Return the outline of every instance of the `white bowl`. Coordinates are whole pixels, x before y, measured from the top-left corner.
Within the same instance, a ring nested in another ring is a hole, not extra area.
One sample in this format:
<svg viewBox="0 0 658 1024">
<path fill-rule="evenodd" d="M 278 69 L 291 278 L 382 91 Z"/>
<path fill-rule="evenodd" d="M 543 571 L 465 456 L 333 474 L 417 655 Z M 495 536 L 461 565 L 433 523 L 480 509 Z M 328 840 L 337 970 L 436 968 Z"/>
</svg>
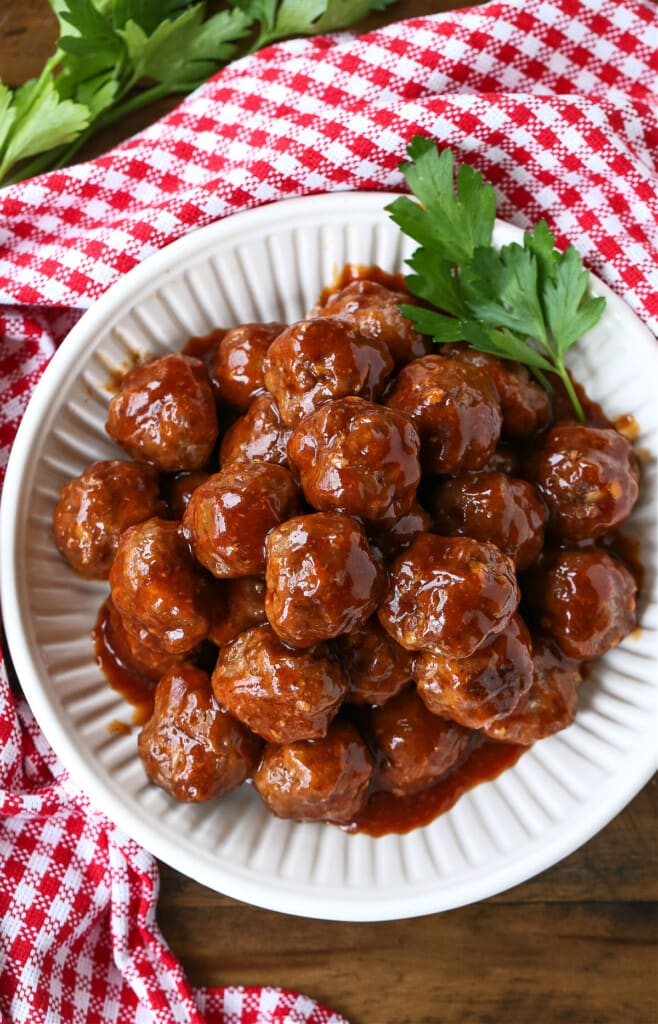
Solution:
<svg viewBox="0 0 658 1024">
<path fill-rule="evenodd" d="M 54 357 L 37 388 L 18 432 L 7 472 L 2 511 L 2 597 L 6 629 L 14 664 L 28 700 L 52 747 L 96 805 L 150 852 L 207 886 L 247 902 L 296 915 L 341 920 L 382 920 L 414 916 L 463 905 L 501 891 L 552 865 L 596 833 L 637 793 L 656 768 L 657 645 L 656 556 L 657 348 L 650 334 L 622 301 L 597 280 L 592 290 L 608 299 L 604 318 L 571 355 L 573 372 L 611 417 L 631 412 L 642 427 L 638 445 L 647 452 L 640 500 L 628 529 L 640 538 L 646 581 L 641 604 L 641 628 L 599 662 L 582 691 L 577 721 L 565 732 L 537 744 L 499 778 L 475 788 L 434 823 L 407 834 L 374 839 L 321 824 L 298 824 L 273 818 L 248 785 L 215 805 L 180 805 L 147 781 L 136 752 L 136 730 L 126 736 L 107 729 L 112 720 L 129 718 L 129 708 L 105 682 L 95 664 L 90 632 L 107 586 L 78 579 L 56 552 L 51 531 L 52 512 L 62 485 L 93 461 L 120 454 L 103 431 L 111 376 L 139 355 L 177 349 L 190 336 L 249 320 L 295 320 L 303 316 L 346 261 L 378 265 L 397 272 L 412 249 L 383 211 L 391 195 L 341 193 L 286 201 L 230 217 L 179 240 L 127 274 L 86 313 Z M 495 231 L 498 242 L 521 238 L 520 230 L 500 223 Z"/>
</svg>

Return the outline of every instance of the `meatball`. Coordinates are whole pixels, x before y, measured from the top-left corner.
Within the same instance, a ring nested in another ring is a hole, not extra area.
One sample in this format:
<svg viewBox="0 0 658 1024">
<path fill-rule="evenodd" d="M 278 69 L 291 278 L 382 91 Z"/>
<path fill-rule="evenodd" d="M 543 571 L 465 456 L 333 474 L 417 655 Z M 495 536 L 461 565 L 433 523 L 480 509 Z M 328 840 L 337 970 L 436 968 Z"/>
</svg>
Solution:
<svg viewBox="0 0 658 1024">
<path fill-rule="evenodd" d="M 514 560 L 518 572 L 527 569 L 537 560 L 543 547 L 546 509 L 532 484 L 497 472 L 479 472 L 445 480 L 435 487 L 432 509 L 435 527 L 439 533 L 447 535 L 469 536 L 475 539 L 494 543 Z"/>
<path fill-rule="evenodd" d="M 446 538 L 430 534 L 421 534 L 391 565 L 389 591 L 378 612 L 381 624 L 393 639 L 409 650 L 428 650 L 453 658 L 467 658 L 482 644 L 504 630 L 517 608 L 520 597 L 512 560 L 491 543 L 464 538 Z"/>
<path fill-rule="evenodd" d="M 373 760 L 365 743 L 353 725 L 337 720 L 329 728 L 325 737 L 291 743 L 281 746 L 267 745 L 259 768 L 254 777 L 254 784 L 265 804 L 278 817 L 304 821 L 323 820 L 341 824 L 348 824 L 364 806 L 373 770 Z"/>
<path fill-rule="evenodd" d="M 552 428 L 535 462 L 534 473 L 538 488 L 549 509 L 551 527 L 558 537 L 572 541 L 597 538 L 618 528 L 630 513 L 638 495 L 638 470 L 636 458 L 628 441 L 615 431 L 572 423 L 565 423 Z"/>
<path fill-rule="evenodd" d="M 129 671 L 133 670 L 139 675 L 156 682 L 170 669 L 177 665 L 185 658 L 186 654 L 172 654 L 162 650 L 161 645 L 156 646 L 144 642 L 145 631 L 141 630 L 131 619 L 125 620 L 118 611 L 111 598 L 106 600 L 107 616 L 105 631 L 107 645 L 117 661 Z"/>
<path fill-rule="evenodd" d="M 317 513 L 292 519 L 273 530 L 267 538 L 266 597 L 266 612 L 271 625 L 284 642 L 294 647 L 309 647 L 316 643 L 356 629 L 367 620 L 377 607 L 386 588 L 385 572 L 369 547 L 365 533 L 356 521 L 340 513 Z"/>
<path fill-rule="evenodd" d="M 469 747 L 471 733 L 455 723 L 432 714 L 421 701 L 413 687 L 403 691 L 385 704 L 372 710 L 369 721 L 369 726 L 376 752 L 380 754 L 378 777 L 378 787 L 400 795 L 412 794 L 427 788 L 439 777 L 455 767 L 464 757 Z"/>
<path fill-rule="evenodd" d="M 421 438 L 421 459 L 425 472 L 449 474 L 481 468 L 493 454 L 500 436 L 502 419 L 497 392 L 486 373 L 477 367 L 438 355 L 429 355 L 410 363 L 402 369 L 386 402 L 388 406 L 406 413 L 412 418 Z"/>
<path fill-rule="evenodd" d="M 106 427 L 108 434 L 133 458 L 152 464 L 164 471 L 172 472 L 201 469 L 209 459 L 218 436 L 218 425 L 214 398 L 203 361 L 177 352 L 138 365 L 123 378 L 119 392 L 110 402 Z"/>
<path fill-rule="evenodd" d="M 272 743 L 286 743 L 325 736 L 330 723 L 336 714 L 348 688 L 348 681 L 342 668 L 325 644 L 319 644 L 311 651 L 296 651 L 284 646 L 269 625 L 264 625 L 243 632 L 221 650 L 212 678 L 213 690 L 218 701 L 255 732 Z"/>
<path fill-rule="evenodd" d="M 191 802 L 207 801 L 224 795 L 241 785 L 257 768 L 262 742 L 244 726 L 217 704 L 213 695 L 208 675 L 200 669 L 184 663 L 163 676 L 156 689 L 153 715 L 143 728 L 138 739 L 138 750 L 149 778 L 180 801 Z"/>
<path fill-rule="evenodd" d="M 208 479 L 211 474 L 200 470 L 193 472 L 182 472 L 175 475 L 169 480 L 167 488 L 167 502 L 171 519 L 181 520 L 194 490 Z"/>
<path fill-rule="evenodd" d="M 238 634 L 253 627 L 267 622 L 265 610 L 265 597 L 266 587 L 264 578 L 256 576 L 247 576 L 238 578 L 225 580 L 217 583 L 217 593 L 213 604 L 211 626 L 208 639 L 221 648 L 236 638 Z"/>
<path fill-rule="evenodd" d="M 551 636 L 567 656 L 580 660 L 597 658 L 616 645 L 636 626 L 636 583 L 630 571 L 612 556 L 598 549 L 593 548 L 589 550 L 556 552 L 547 556 L 527 577 L 524 583 L 524 595 L 542 630 Z"/>
<path fill-rule="evenodd" d="M 483 471 L 489 471 L 503 473 L 512 477 L 520 477 L 522 473 L 521 461 L 518 449 L 514 448 L 506 444 L 500 443 L 486 464 L 482 467 Z"/>
<path fill-rule="evenodd" d="M 484 729 L 492 722 L 512 712 L 529 689 L 532 682 L 532 652 L 530 636 L 520 617 L 515 615 L 504 630 L 488 641 L 469 657 L 459 659 L 446 657 L 432 652 L 422 652 L 415 658 L 414 675 L 418 694 L 431 712 L 451 719 L 470 729 Z"/>
<path fill-rule="evenodd" d="M 109 575 L 112 598 L 126 625 L 131 620 L 158 639 L 157 649 L 174 654 L 189 652 L 208 635 L 209 625 L 207 583 L 198 570 L 176 522 L 154 518 L 124 530 Z"/>
<path fill-rule="evenodd" d="M 220 449 L 220 464 L 222 468 L 238 463 L 245 464 L 257 461 L 287 466 L 287 445 L 291 431 L 284 425 L 276 403 L 270 394 L 262 394 L 253 399 L 246 413 L 232 424 L 223 437 Z"/>
<path fill-rule="evenodd" d="M 268 323 L 247 323 L 228 330 L 210 352 L 208 359 L 208 370 L 213 391 L 218 402 L 240 412 L 246 411 L 252 398 L 264 388 L 263 362 L 270 344 L 286 327 L 284 323 L 272 322 Z"/>
<path fill-rule="evenodd" d="M 414 300 L 405 290 L 389 288 L 377 282 L 365 279 L 359 279 L 348 284 L 328 297 L 325 303 L 314 313 L 318 317 L 336 318 L 352 323 L 364 337 L 383 341 L 389 349 L 398 368 L 413 360 L 427 354 L 433 348 L 431 339 L 418 333 L 413 327 L 412 322 L 399 311 L 400 304 L 413 304 Z"/>
<path fill-rule="evenodd" d="M 411 681 L 413 670 L 413 655 L 390 638 L 380 626 L 376 617 L 372 617 L 359 628 L 336 639 L 334 647 L 350 681 L 350 687 L 345 699 L 349 703 L 381 705 L 394 696 Z"/>
<path fill-rule="evenodd" d="M 107 579 L 118 545 L 121 532 L 128 527 L 163 513 L 164 505 L 159 496 L 158 473 L 153 467 L 120 460 L 108 460 L 94 463 L 82 475 L 65 484 L 55 510 L 53 524 L 56 543 L 60 552 L 76 572 L 89 579 Z"/>
<path fill-rule="evenodd" d="M 389 526 L 382 524 L 372 524 L 370 536 L 372 545 L 388 560 L 403 552 L 419 534 L 430 530 L 432 526 L 432 519 L 428 512 L 415 501 L 408 512 L 400 517 Z"/>
<path fill-rule="evenodd" d="M 499 397 L 503 420 L 502 430 L 504 435 L 511 438 L 523 438 L 542 430 L 548 423 L 551 413 L 551 406 L 548 394 L 531 376 L 526 366 L 517 362 L 502 360 L 493 355 L 481 352 L 463 344 L 444 345 L 441 350 L 444 355 L 464 362 L 482 369 L 494 384 Z"/>
<path fill-rule="evenodd" d="M 284 467 L 265 463 L 254 463 L 250 465 L 233 465 L 213 475 L 193 493 L 183 519 L 183 531 L 200 563 L 218 578 L 226 578 L 262 574 L 265 569 L 264 545 L 267 534 L 276 526 L 299 511 L 298 491 L 290 474 Z"/>
<path fill-rule="evenodd" d="M 277 337 L 269 349 L 264 365 L 265 386 L 277 402 L 284 423 L 293 426 L 325 401 L 350 395 L 358 395 L 372 402 L 380 397 L 393 368 L 393 361 L 386 345 L 378 340 L 365 338 L 350 324 L 339 320 L 323 319 L 311 319 L 294 324 Z"/>
<path fill-rule="evenodd" d="M 578 663 L 567 658 L 548 641 L 535 637 L 533 641 L 533 679 L 531 687 L 514 710 L 508 715 L 488 724 L 484 731 L 493 739 L 529 746 L 536 741 L 562 730 L 573 722 L 577 707 L 577 689 L 583 679 Z"/>
<path fill-rule="evenodd" d="M 420 441 L 411 420 L 403 414 L 353 396 L 326 403 L 299 423 L 293 432 L 288 445 L 288 457 L 298 473 L 305 498 L 314 508 L 325 511 L 335 510 L 372 520 L 394 520 L 410 510 L 421 475 L 419 459 Z"/>
</svg>

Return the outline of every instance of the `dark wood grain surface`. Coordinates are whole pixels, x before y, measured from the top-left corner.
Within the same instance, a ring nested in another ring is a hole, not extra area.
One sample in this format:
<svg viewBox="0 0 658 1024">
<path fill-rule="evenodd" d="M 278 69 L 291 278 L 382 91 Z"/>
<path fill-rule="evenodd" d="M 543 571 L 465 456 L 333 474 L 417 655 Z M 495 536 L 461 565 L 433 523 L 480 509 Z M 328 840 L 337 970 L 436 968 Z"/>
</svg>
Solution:
<svg viewBox="0 0 658 1024">
<path fill-rule="evenodd" d="M 196 985 L 273 985 L 304 992 L 335 1008 L 355 1024 L 590 1024 L 654 1024 L 658 1021 L 657 940 L 658 877 L 656 867 L 658 788 L 655 778 L 612 823 L 581 849 L 531 881 L 487 901 L 447 913 L 382 924 L 352 924 L 306 920 L 260 910 L 214 893 L 162 864 L 158 919 L 163 933 Z M 54 46 L 55 25 L 45 0 L 0 0 L 0 78 L 13 85 L 36 73 Z M 93 143 L 83 156 L 100 152 L 161 115 L 172 103 L 165 103 L 113 128 Z M 366 28 L 404 17 L 450 9 L 458 3 L 399 0 L 394 7 L 364 23 Z"/>
</svg>

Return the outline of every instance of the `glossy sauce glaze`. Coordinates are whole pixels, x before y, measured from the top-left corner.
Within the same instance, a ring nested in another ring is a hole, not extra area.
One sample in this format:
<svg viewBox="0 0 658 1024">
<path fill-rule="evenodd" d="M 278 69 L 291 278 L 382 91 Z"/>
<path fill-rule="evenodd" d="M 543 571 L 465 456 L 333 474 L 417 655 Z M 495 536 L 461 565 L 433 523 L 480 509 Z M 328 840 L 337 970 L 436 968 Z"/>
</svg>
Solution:
<svg viewBox="0 0 658 1024">
<path fill-rule="evenodd" d="M 110 686 L 125 699 L 128 704 L 132 705 L 132 725 L 142 726 L 150 717 L 153 710 L 155 681 L 147 676 L 139 673 L 134 666 L 123 662 L 114 648 L 110 634 L 109 623 L 110 617 L 109 602 L 105 601 L 101 607 L 92 634 L 96 662 Z M 126 728 L 124 723 L 115 721 L 110 724 L 110 732 L 125 732 Z"/>
<path fill-rule="evenodd" d="M 407 292 L 405 281 L 403 274 L 392 274 L 385 271 L 381 268 L 373 265 L 368 266 L 360 264 L 351 263 L 336 271 L 333 281 L 322 290 L 317 303 L 312 313 L 316 313 L 325 306 L 328 300 L 337 293 L 349 285 L 359 281 L 367 280 L 393 291 Z"/>
<path fill-rule="evenodd" d="M 344 828 L 350 833 L 362 833 L 375 837 L 393 833 L 405 833 L 429 823 L 452 807 L 464 793 L 481 783 L 491 780 L 516 763 L 527 747 L 475 737 L 467 755 L 461 763 L 430 787 L 416 794 L 401 796 L 382 791 L 372 791 L 365 806 Z M 93 633 L 96 661 L 108 682 L 133 708 L 132 725 L 142 726 L 150 719 L 153 711 L 155 685 L 153 680 L 141 675 L 122 662 L 113 648 L 108 633 L 108 609 L 106 601 L 101 608 Z M 114 720 L 110 725 L 110 731 L 124 733 L 131 731 L 126 723 Z"/>
<path fill-rule="evenodd" d="M 254 775 L 257 790 L 272 813 L 295 820 L 323 820 L 372 835 L 410 831 L 449 809 L 465 791 L 510 767 L 531 744 L 568 726 L 575 717 L 578 689 L 590 661 L 628 634 L 634 626 L 639 556 L 617 531 L 635 502 L 639 469 L 630 441 L 637 436 L 632 416 L 611 422 L 576 384 L 587 424 L 580 425 L 559 386 L 550 397 L 523 367 L 457 343 L 437 348 L 400 313 L 400 303 L 414 303 L 401 277 L 353 265 L 347 267 L 298 324 L 245 324 L 189 341 L 181 354 L 149 360 L 127 374 L 112 405 L 111 435 L 153 475 L 153 507 L 126 529 L 113 500 L 100 517 L 119 537 L 109 575 L 113 602 L 101 612 L 94 634 L 97 660 L 109 683 L 136 707 L 133 723 L 145 723 L 138 748 L 148 777 L 181 801 L 206 800 L 226 791 L 215 769 L 218 754 L 235 768 L 229 789 Z M 63 495 L 59 510 L 63 555 L 77 570 L 90 521 L 66 519 Z M 72 482 L 85 499 L 92 475 Z M 135 486 L 118 489 L 132 508 Z"/>
<path fill-rule="evenodd" d="M 528 748 L 517 744 L 503 743 L 475 736 L 469 752 L 462 762 L 430 787 L 415 794 L 398 796 L 390 792 L 381 791 L 372 793 L 362 811 L 344 828 L 350 833 L 363 833 L 373 837 L 378 837 L 393 833 L 404 834 L 418 827 L 428 825 L 440 815 L 451 809 L 463 794 L 483 782 L 490 781 L 515 764 Z"/>
</svg>

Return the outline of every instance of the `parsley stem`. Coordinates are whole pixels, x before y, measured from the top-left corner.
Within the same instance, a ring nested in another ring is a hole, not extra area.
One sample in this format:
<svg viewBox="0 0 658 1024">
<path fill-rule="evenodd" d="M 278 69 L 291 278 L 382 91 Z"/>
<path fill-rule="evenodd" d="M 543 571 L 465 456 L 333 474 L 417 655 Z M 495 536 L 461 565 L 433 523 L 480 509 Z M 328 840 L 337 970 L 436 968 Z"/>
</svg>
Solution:
<svg viewBox="0 0 658 1024">
<path fill-rule="evenodd" d="M 5 187 L 36 176 L 46 171 L 52 167 L 54 158 L 57 152 L 64 150 L 60 148 L 60 150 L 50 150 L 44 153 L 39 154 L 27 163 L 23 163 L 16 172 L 5 177 L 6 171 L 4 164 L 0 167 L 0 177 L 1 187 Z"/>
<path fill-rule="evenodd" d="M 101 115 L 96 123 L 97 127 L 107 127 L 127 115 L 171 94 L 191 91 L 196 85 L 185 85 L 178 83 L 169 83 L 153 86 L 148 89 L 138 92 L 124 102 L 119 104 L 111 110 Z"/>
<path fill-rule="evenodd" d="M 556 372 L 562 381 L 573 406 L 579 421 L 584 424 L 586 418 L 582 405 L 575 390 L 570 376 L 567 370 L 561 362 L 556 367 Z"/>
</svg>

